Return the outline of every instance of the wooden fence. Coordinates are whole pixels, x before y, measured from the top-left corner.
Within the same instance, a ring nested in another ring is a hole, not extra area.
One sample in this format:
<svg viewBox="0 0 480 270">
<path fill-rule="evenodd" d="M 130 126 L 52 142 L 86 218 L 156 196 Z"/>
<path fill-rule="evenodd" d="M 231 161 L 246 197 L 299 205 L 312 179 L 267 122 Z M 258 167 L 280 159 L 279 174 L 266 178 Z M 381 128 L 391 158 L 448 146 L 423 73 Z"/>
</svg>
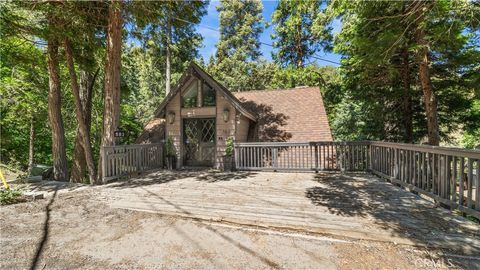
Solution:
<svg viewBox="0 0 480 270">
<path fill-rule="evenodd" d="M 364 171 L 368 169 L 369 160 L 369 156 L 368 152 L 369 142 L 322 142 L 290 143 L 286 142 L 274 143 L 259 142 L 261 143 L 235 143 L 235 167 L 242 170 L 305 171 Z"/>
<path fill-rule="evenodd" d="M 480 219 L 480 151 L 451 148 L 406 144 L 381 142 L 370 142 L 370 149 L 371 161 L 370 170 L 374 173 L 388 179 L 392 182 L 401 185 L 414 191 L 430 197 L 443 204 L 474 216 Z"/>
<path fill-rule="evenodd" d="M 409 144 L 366 141 L 357 142 L 317 142 L 295 143 L 235 143 L 235 165 L 238 170 L 286 171 L 370 171 L 395 183 L 432 198 L 443 204 L 474 216 L 480 219 L 480 151 Z"/>
<path fill-rule="evenodd" d="M 103 181 L 106 181 L 118 178 L 122 176 L 134 173 L 138 173 L 163 167 L 163 144 L 139 144 L 137 145 L 127 145 L 109 146 L 101 148 L 103 152 L 102 169 Z"/>
</svg>

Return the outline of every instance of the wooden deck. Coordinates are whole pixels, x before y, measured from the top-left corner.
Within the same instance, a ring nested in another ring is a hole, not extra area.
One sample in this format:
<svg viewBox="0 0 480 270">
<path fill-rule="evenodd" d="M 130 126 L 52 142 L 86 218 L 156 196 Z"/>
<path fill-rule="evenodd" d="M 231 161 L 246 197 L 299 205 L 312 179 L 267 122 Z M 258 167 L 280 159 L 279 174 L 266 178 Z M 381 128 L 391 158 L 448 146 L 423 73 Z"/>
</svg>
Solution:
<svg viewBox="0 0 480 270">
<path fill-rule="evenodd" d="M 158 171 L 128 181 L 111 183 L 102 190 L 104 199 L 111 207 L 151 212 L 167 215 L 241 225 L 267 227 L 271 229 L 288 230 L 305 233 L 324 234 L 339 238 L 358 239 L 447 249 L 452 253 L 476 256 L 480 254 L 480 226 L 413 194 L 369 174 L 307 173 L 286 173 L 252 172 L 223 173 L 202 171 L 184 171 L 176 172 Z"/>
</svg>

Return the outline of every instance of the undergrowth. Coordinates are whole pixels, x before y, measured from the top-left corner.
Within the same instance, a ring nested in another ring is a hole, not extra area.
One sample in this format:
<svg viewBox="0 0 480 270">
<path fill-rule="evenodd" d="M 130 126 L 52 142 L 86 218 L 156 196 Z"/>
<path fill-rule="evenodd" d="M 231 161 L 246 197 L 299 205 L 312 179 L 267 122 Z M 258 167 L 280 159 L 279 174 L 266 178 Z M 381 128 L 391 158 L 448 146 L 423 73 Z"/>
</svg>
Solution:
<svg viewBox="0 0 480 270">
<path fill-rule="evenodd" d="M 0 189 L 0 205 L 4 205 L 11 204 L 17 202 L 17 201 L 22 194 L 22 192 L 18 190 L 10 189 Z"/>
</svg>

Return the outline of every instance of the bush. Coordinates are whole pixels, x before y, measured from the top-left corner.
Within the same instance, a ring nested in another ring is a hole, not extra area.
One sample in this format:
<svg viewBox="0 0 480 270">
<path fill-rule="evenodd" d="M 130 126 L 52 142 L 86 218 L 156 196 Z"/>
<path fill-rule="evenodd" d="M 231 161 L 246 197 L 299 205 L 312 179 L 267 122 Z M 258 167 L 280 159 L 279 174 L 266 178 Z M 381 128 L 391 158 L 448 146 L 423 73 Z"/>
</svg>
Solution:
<svg viewBox="0 0 480 270">
<path fill-rule="evenodd" d="M 173 141 L 171 137 L 168 137 L 165 144 L 165 155 L 168 156 L 176 156 L 176 152 Z"/>
<path fill-rule="evenodd" d="M 3 205 L 11 204 L 16 202 L 22 194 L 21 191 L 17 190 L 9 189 L 1 189 L 0 192 L 0 204 Z"/>
<path fill-rule="evenodd" d="M 229 137 L 226 142 L 226 147 L 225 152 L 226 156 L 232 156 L 234 151 L 234 141 L 233 137 Z"/>
</svg>

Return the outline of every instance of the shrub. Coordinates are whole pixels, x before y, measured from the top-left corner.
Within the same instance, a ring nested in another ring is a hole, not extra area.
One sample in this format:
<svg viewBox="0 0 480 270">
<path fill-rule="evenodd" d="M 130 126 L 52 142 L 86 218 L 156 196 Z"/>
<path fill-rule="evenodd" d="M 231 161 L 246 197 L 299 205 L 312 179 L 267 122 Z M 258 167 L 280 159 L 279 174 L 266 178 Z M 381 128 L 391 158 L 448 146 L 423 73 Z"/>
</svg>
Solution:
<svg viewBox="0 0 480 270">
<path fill-rule="evenodd" d="M 0 204 L 3 205 L 11 204 L 16 202 L 18 198 L 22 195 L 21 191 L 17 190 L 9 189 L 1 189 L 0 192 Z"/>
<path fill-rule="evenodd" d="M 170 137 L 168 137 L 165 143 L 165 152 L 166 156 L 174 156 L 176 155 L 176 151 L 173 143 L 173 139 Z"/>
<path fill-rule="evenodd" d="M 225 152 L 226 156 L 232 156 L 234 151 L 234 141 L 233 137 L 229 137 L 226 142 L 226 147 Z"/>
</svg>

